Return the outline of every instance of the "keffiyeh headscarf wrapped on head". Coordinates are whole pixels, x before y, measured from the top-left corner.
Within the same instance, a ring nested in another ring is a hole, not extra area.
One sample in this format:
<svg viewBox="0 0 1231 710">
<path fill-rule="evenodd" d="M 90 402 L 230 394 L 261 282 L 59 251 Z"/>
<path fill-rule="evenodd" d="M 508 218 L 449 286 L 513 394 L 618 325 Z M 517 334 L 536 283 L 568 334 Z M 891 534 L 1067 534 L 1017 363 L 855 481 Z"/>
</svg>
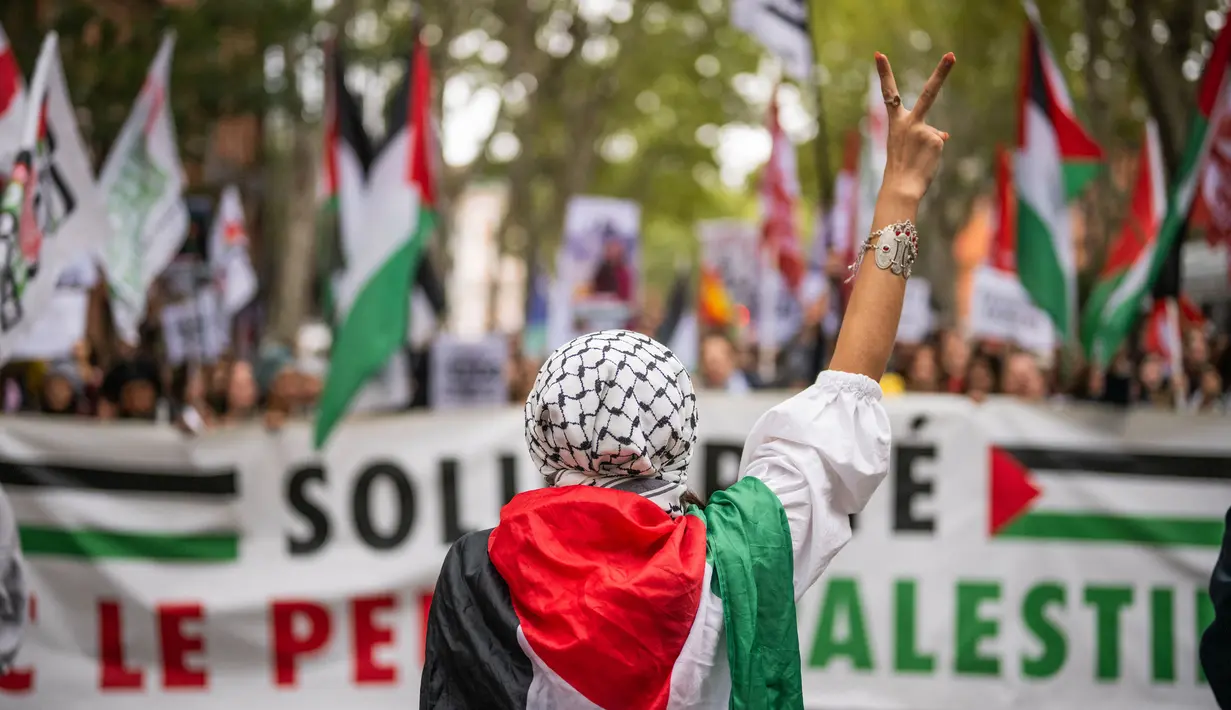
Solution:
<svg viewBox="0 0 1231 710">
<path fill-rule="evenodd" d="M 627 490 L 649 498 L 674 517 L 683 513 L 680 499 L 686 489 L 687 469 L 695 441 L 697 418 L 695 393 L 686 368 L 666 347 L 646 336 L 621 329 L 582 335 L 555 351 L 541 368 L 525 406 L 526 436 L 531 457 L 551 486 L 586 485 Z"/>
</svg>

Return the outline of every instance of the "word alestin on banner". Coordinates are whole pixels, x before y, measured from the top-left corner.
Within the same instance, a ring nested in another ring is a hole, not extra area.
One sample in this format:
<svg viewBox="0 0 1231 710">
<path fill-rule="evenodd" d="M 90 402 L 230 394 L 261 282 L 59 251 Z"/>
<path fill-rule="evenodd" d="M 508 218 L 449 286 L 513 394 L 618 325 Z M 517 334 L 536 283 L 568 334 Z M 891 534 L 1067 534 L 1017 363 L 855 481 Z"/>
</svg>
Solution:
<svg viewBox="0 0 1231 710">
<path fill-rule="evenodd" d="M 191 439 L 149 429 L 16 419 L 0 433 L 0 482 L 14 499 L 33 586 L 30 638 L 13 672 L 0 679 L 4 708 L 283 708 L 403 708 L 416 702 L 426 619 L 436 574 L 450 543 L 467 532 L 495 525 L 504 501 L 541 483 L 524 452 L 520 411 L 498 410 L 357 420 L 344 428 L 322 458 L 312 453 L 307 426 L 293 426 L 275 435 L 247 427 Z M 1231 450 L 1215 421 L 1145 412 L 1128 414 L 1110 430 L 1106 415 L 994 401 L 980 406 L 955 397 L 910 397 L 887 401 L 895 438 L 890 472 L 868 508 L 853 520 L 854 537 L 797 607 L 807 707 L 957 709 L 1024 707 L 1141 708 L 1210 706 L 1197 657 L 1198 639 L 1213 615 L 1205 587 L 1218 550 L 1231 483 Z M 745 435 L 757 417 L 777 400 L 770 394 L 739 398 L 701 395 L 702 433 L 690 481 L 702 494 L 732 483 Z"/>
</svg>

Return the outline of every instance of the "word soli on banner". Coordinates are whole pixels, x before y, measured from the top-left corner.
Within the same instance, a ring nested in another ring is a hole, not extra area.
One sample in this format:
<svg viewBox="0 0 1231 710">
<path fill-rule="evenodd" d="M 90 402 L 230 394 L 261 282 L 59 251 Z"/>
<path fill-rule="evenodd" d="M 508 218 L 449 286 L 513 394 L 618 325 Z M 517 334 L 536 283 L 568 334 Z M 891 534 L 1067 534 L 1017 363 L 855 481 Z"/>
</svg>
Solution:
<svg viewBox="0 0 1231 710">
<path fill-rule="evenodd" d="M 0 679 L 0 702 L 6 710 L 234 707 L 241 709 L 405 708 L 417 698 L 427 612 L 437 572 L 451 542 L 467 532 L 493 526 L 505 501 L 542 483 L 525 454 L 520 410 L 493 409 L 357 420 L 341 429 L 323 457 L 313 454 L 307 426 L 293 425 L 274 436 L 255 426 L 186 439 L 153 429 L 119 429 L 82 423 L 15 420 L 0 430 L 0 477 L 17 513 L 33 588 L 30 638 L 13 671 Z M 1217 420 L 1135 411 L 1109 430 L 1103 414 L 1037 409 L 1005 400 L 980 405 L 950 397 L 908 397 L 886 401 L 895 436 L 890 474 L 867 508 L 853 520 L 854 538 L 797 607 L 805 693 L 809 707 L 990 709 L 1016 707 L 1149 708 L 1210 706 L 1197 656 L 1198 638 L 1213 616 L 1205 585 L 1218 552 L 1231 485 L 1231 448 Z M 703 431 L 690 481 L 703 494 L 733 483 L 747 430 L 776 397 L 702 395 Z"/>
</svg>

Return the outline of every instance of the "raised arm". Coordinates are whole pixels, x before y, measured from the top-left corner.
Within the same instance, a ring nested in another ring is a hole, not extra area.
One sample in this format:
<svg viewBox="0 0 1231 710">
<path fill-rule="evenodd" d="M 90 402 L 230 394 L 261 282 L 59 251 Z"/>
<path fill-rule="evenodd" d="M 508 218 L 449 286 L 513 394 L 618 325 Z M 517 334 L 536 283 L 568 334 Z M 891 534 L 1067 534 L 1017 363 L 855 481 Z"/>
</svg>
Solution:
<svg viewBox="0 0 1231 710">
<path fill-rule="evenodd" d="M 908 111 L 902 104 L 888 59 L 877 52 L 876 63 L 888 112 L 887 161 L 882 185 L 876 205 L 872 230 L 876 231 L 916 219 L 918 205 L 936 173 L 947 134 L 927 125 L 925 118 L 955 61 L 953 53 L 946 54 L 929 79 L 914 109 Z M 914 259 L 914 245 L 904 244 L 902 255 L 896 258 L 876 259 L 877 250 L 889 245 L 893 257 L 898 247 L 894 242 L 898 235 L 891 232 L 869 240 L 845 314 L 830 367 L 834 370 L 865 375 L 877 381 L 883 375 L 893 346 L 901 314 L 906 281 L 905 274 L 895 273 L 894 266 L 909 265 Z"/>
</svg>

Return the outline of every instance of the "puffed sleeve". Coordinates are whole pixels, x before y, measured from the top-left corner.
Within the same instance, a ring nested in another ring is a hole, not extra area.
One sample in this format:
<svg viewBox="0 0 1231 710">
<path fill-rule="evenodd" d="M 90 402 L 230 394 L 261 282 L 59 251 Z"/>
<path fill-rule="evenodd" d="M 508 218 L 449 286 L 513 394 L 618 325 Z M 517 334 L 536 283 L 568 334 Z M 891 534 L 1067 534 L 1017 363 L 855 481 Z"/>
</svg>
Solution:
<svg viewBox="0 0 1231 710">
<path fill-rule="evenodd" d="M 860 512 L 887 473 L 891 440 L 888 416 L 881 403 L 880 385 L 866 376 L 834 371 L 822 372 L 814 385 L 765 413 L 754 426 L 745 446 L 739 475 L 757 477 L 779 497 L 787 517 L 793 545 L 795 595 L 797 601 L 820 576 L 834 556 L 851 538 L 849 515 Z"/>
</svg>

